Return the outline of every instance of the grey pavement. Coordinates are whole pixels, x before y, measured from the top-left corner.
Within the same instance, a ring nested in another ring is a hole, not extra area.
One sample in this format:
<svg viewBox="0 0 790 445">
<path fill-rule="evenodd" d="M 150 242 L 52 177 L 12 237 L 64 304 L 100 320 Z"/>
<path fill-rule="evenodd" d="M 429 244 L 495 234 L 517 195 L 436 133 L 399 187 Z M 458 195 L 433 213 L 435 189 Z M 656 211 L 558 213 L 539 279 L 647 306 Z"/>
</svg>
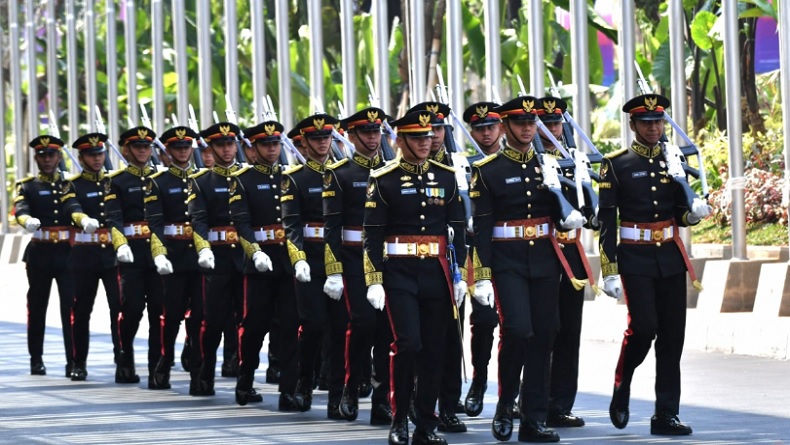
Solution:
<svg viewBox="0 0 790 445">
<path fill-rule="evenodd" d="M 94 312 L 87 382 L 72 382 L 64 377 L 64 358 L 54 294 L 50 302 L 44 361 L 48 368 L 48 376 L 30 376 L 26 343 L 24 297 L 27 286 L 22 267 L 2 268 L 4 288 L 0 300 L 0 444 L 212 444 L 331 443 L 345 444 L 386 443 L 387 428 L 368 426 L 370 399 L 363 399 L 357 422 L 326 420 L 326 392 L 317 390 L 312 411 L 305 413 L 278 413 L 276 386 L 263 383 L 267 356 L 263 353 L 256 386 L 264 396 L 264 403 L 238 407 L 233 400 L 234 380 L 217 377 L 217 395 L 206 399 L 188 396 L 189 377 L 177 363 L 173 371 L 173 390 L 152 391 L 145 388 L 145 324 L 136 344 L 140 385 L 115 385 L 106 301 L 100 295 Z M 582 345 L 580 387 L 574 411 L 588 422 L 584 428 L 558 430 L 564 444 L 670 443 L 675 444 L 790 444 L 790 361 L 687 350 L 683 359 L 683 391 L 680 418 L 694 428 L 694 435 L 681 438 L 650 436 L 648 427 L 653 405 L 654 361 L 651 353 L 636 374 L 632 390 L 631 421 L 625 430 L 616 430 L 609 422 L 607 410 L 612 387 L 614 367 L 620 347 L 618 342 L 594 340 L 595 335 L 586 335 Z M 444 435 L 450 444 L 496 443 L 489 430 L 496 402 L 496 360 L 492 360 L 484 412 L 477 418 L 460 417 L 470 429 L 467 433 Z M 620 330 L 625 327 L 622 308 L 590 302 L 585 316 L 600 318 L 603 312 L 616 311 L 606 328 Z M 600 323 L 585 322 L 585 330 L 597 329 Z"/>
</svg>

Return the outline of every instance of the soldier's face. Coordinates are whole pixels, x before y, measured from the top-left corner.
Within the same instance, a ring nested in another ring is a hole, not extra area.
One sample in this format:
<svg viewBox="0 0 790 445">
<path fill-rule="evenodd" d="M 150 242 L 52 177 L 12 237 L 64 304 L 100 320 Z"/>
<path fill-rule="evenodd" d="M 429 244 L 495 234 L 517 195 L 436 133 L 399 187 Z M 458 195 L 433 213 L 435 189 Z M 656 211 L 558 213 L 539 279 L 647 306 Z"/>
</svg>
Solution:
<svg viewBox="0 0 790 445">
<path fill-rule="evenodd" d="M 137 143 L 135 144 L 129 143 L 124 144 L 125 149 L 125 153 L 128 161 L 134 165 L 141 167 L 147 164 L 152 154 L 152 145 L 149 143 Z"/>
<path fill-rule="evenodd" d="M 312 137 L 303 139 L 303 144 L 307 146 L 307 155 L 315 158 L 315 160 L 323 161 L 326 157 L 328 155 L 331 144 L 331 137 L 327 135 L 328 136 Z"/>
<path fill-rule="evenodd" d="M 225 166 L 231 165 L 234 162 L 237 150 L 236 140 L 228 139 L 227 140 L 217 141 L 211 143 L 213 151 L 215 163 Z"/>
<path fill-rule="evenodd" d="M 472 136 L 478 144 L 484 147 L 490 147 L 497 143 L 501 135 L 501 126 L 497 124 L 473 127 L 472 126 L 471 134 Z"/>
<path fill-rule="evenodd" d="M 105 152 L 101 152 L 97 153 L 90 153 L 80 154 L 80 157 L 85 170 L 88 170 L 89 172 L 96 173 L 102 169 L 104 165 L 106 154 Z"/>
<path fill-rule="evenodd" d="M 381 140 L 381 132 L 380 128 L 376 128 L 372 129 L 368 128 L 359 129 L 349 132 L 350 139 L 355 145 L 356 149 L 366 156 L 373 154 L 379 147 Z"/>
<path fill-rule="evenodd" d="M 561 121 L 558 121 L 554 122 L 548 122 L 544 123 L 544 124 L 552 135 L 557 139 L 559 140 L 562 134 L 562 123 Z"/>
<path fill-rule="evenodd" d="M 535 121 L 517 120 L 507 120 L 504 124 L 509 144 L 518 149 L 525 149 L 533 140 L 537 131 L 537 124 Z"/>
<path fill-rule="evenodd" d="M 431 136 L 397 136 L 396 143 L 400 148 L 404 159 L 413 163 L 420 163 L 426 160 L 429 156 L 431 152 L 432 140 Z"/>
<path fill-rule="evenodd" d="M 201 159 L 203 163 L 206 168 L 212 168 L 214 164 L 214 158 L 213 154 L 210 150 L 206 149 L 202 149 L 204 150 L 201 150 Z"/>
<path fill-rule="evenodd" d="M 256 162 L 258 156 L 255 148 L 254 147 L 248 147 L 244 144 L 244 151 L 245 157 L 248 163 L 252 164 L 252 163 Z"/>
<path fill-rule="evenodd" d="M 630 128 L 634 131 L 636 140 L 643 144 L 651 147 L 657 144 L 664 132 L 664 122 L 663 118 L 658 120 L 630 120 Z"/>
<path fill-rule="evenodd" d="M 257 153 L 257 158 L 258 162 L 273 165 L 279 159 L 281 150 L 281 145 L 279 141 L 276 140 L 272 141 L 260 141 L 256 142 L 255 146 Z"/>
<path fill-rule="evenodd" d="M 433 136 L 431 139 L 431 153 L 437 153 L 444 143 L 445 133 L 445 128 L 442 124 L 442 126 L 432 126 Z"/>
<path fill-rule="evenodd" d="M 173 163 L 178 167 L 183 168 L 188 165 L 192 154 L 192 147 L 191 143 L 187 144 L 169 145 L 167 148 L 167 152 Z"/>
<path fill-rule="evenodd" d="M 36 153 L 35 158 L 39 171 L 46 174 L 51 174 L 55 172 L 62 158 L 62 154 L 58 151 L 47 151 L 43 152 Z"/>
</svg>

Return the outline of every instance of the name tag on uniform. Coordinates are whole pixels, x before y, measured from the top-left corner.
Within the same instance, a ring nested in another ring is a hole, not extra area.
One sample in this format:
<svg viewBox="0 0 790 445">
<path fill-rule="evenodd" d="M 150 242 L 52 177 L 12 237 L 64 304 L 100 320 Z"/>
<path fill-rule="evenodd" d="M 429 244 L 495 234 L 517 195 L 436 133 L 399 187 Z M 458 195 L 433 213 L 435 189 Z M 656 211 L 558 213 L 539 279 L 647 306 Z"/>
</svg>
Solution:
<svg viewBox="0 0 790 445">
<path fill-rule="evenodd" d="M 365 182 L 353 182 L 352 187 L 355 188 L 363 188 L 367 187 L 367 183 Z"/>
<path fill-rule="evenodd" d="M 131 187 L 127 190 L 129 193 L 133 193 L 141 191 L 141 187 Z"/>
<path fill-rule="evenodd" d="M 402 189 L 401 192 L 402 195 L 407 195 L 416 194 L 417 192 L 416 188 L 405 188 L 407 189 Z"/>
<path fill-rule="evenodd" d="M 519 177 L 513 177 L 509 178 L 505 178 L 505 183 L 508 184 L 520 183 L 521 182 L 521 178 Z"/>
<path fill-rule="evenodd" d="M 222 188 L 216 188 L 214 189 L 215 193 L 226 193 L 228 192 L 228 188 L 226 187 Z"/>
<path fill-rule="evenodd" d="M 646 171 L 640 171 L 638 172 L 633 172 L 632 174 L 632 178 L 639 178 L 648 176 Z"/>
<path fill-rule="evenodd" d="M 258 190 L 269 190 L 270 188 L 270 184 L 258 184 L 257 187 Z"/>
<path fill-rule="evenodd" d="M 51 191 L 49 190 L 40 190 L 39 193 L 40 196 L 44 196 L 51 195 Z"/>
<path fill-rule="evenodd" d="M 182 192 L 182 189 L 180 188 L 171 188 L 169 189 L 168 190 L 168 194 L 176 194 Z"/>
<path fill-rule="evenodd" d="M 310 188 L 308 189 L 308 193 L 320 193 L 322 190 L 321 186 L 316 188 Z"/>
<path fill-rule="evenodd" d="M 99 192 L 90 192 L 85 195 L 87 199 L 88 198 L 94 198 L 99 196 L 98 193 Z"/>
</svg>

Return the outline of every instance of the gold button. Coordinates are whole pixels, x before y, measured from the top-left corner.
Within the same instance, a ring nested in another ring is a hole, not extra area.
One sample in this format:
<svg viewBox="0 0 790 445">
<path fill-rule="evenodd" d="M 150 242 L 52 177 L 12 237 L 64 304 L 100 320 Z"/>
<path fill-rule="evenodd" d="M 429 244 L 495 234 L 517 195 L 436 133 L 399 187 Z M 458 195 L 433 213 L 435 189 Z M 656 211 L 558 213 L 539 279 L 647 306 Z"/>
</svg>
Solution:
<svg viewBox="0 0 790 445">
<path fill-rule="evenodd" d="M 226 179 L 227 182 L 230 182 L 231 180 L 230 176 L 229 178 L 228 176 Z"/>
<path fill-rule="evenodd" d="M 422 179 L 421 175 L 418 175 L 417 178 L 417 180 L 421 180 Z"/>
<path fill-rule="evenodd" d="M 102 196 L 103 194 L 103 192 L 98 192 L 98 196 Z"/>
<path fill-rule="evenodd" d="M 653 203 L 655 205 L 659 204 L 658 203 L 658 202 L 654 200 Z"/>
<path fill-rule="evenodd" d="M 425 218 L 425 216 L 424 215 L 420 215 L 420 220 L 424 220 Z"/>
<path fill-rule="evenodd" d="M 106 245 L 105 244 L 101 244 L 102 249 L 103 248 L 106 248 Z"/>
<path fill-rule="evenodd" d="M 421 231 L 423 232 L 427 229 L 424 227 L 425 226 L 421 227 Z"/>
<path fill-rule="evenodd" d="M 530 215 L 529 213 L 527 216 L 528 219 L 531 219 L 532 217 L 531 213 Z"/>
<path fill-rule="evenodd" d="M 99 203 L 100 208 L 101 207 L 105 206 L 104 205 L 103 201 L 102 203 Z"/>
<path fill-rule="evenodd" d="M 272 188 L 275 189 L 277 188 L 277 185 L 276 184 L 272 184 Z"/>
<path fill-rule="evenodd" d="M 658 247 L 660 247 L 661 246 L 661 242 L 657 242 L 656 245 Z"/>
<path fill-rule="evenodd" d="M 529 177 L 525 177 L 527 178 L 524 178 L 526 183 L 529 183 L 530 182 L 530 178 Z"/>
<path fill-rule="evenodd" d="M 279 199 L 279 196 L 278 195 L 274 195 L 273 198 L 275 199 Z"/>
<path fill-rule="evenodd" d="M 532 240 L 530 240 L 529 243 L 530 246 L 534 246 L 534 241 Z"/>
<path fill-rule="evenodd" d="M 656 191 L 656 187 L 654 186 L 652 186 L 651 189 L 652 191 Z"/>
<path fill-rule="evenodd" d="M 526 169 L 527 167 L 527 165 L 526 164 L 522 164 L 522 169 Z"/>
<path fill-rule="evenodd" d="M 527 196 L 531 196 L 531 191 L 527 191 L 526 194 Z"/>
<path fill-rule="evenodd" d="M 650 175 L 651 177 L 655 177 L 655 173 L 653 172 L 651 172 Z"/>
<path fill-rule="evenodd" d="M 182 180 L 183 183 L 186 183 L 187 181 L 186 177 L 185 179 L 184 177 Z"/>
<path fill-rule="evenodd" d="M 532 206 L 531 203 L 528 203 L 527 208 L 530 209 L 531 209 Z"/>
<path fill-rule="evenodd" d="M 53 210 L 54 214 L 58 214 L 58 210 L 54 210 L 54 212 Z"/>
<path fill-rule="evenodd" d="M 658 218 L 660 216 L 658 214 L 654 214 L 654 218 Z"/>
<path fill-rule="evenodd" d="M 653 164 L 652 163 L 654 162 L 652 158 L 650 160 L 649 158 L 649 163 Z"/>
<path fill-rule="evenodd" d="M 277 220 L 279 223 L 281 220 L 281 218 L 278 217 Z"/>
<path fill-rule="evenodd" d="M 52 202 L 57 203 L 59 202 L 58 199 L 56 199 Z"/>
<path fill-rule="evenodd" d="M 54 220 L 54 222 L 56 225 L 59 221 L 58 220 Z"/>
<path fill-rule="evenodd" d="M 276 206 L 275 209 L 279 211 L 281 209 L 280 206 Z"/>
<path fill-rule="evenodd" d="M 188 190 L 187 189 L 183 189 L 183 193 L 188 193 Z"/>
<path fill-rule="evenodd" d="M 235 248 L 237 246 L 235 244 L 231 244 L 231 248 Z"/>
<path fill-rule="evenodd" d="M 426 205 L 425 201 L 424 203 L 423 201 L 421 204 L 422 207 L 425 207 Z"/>
</svg>

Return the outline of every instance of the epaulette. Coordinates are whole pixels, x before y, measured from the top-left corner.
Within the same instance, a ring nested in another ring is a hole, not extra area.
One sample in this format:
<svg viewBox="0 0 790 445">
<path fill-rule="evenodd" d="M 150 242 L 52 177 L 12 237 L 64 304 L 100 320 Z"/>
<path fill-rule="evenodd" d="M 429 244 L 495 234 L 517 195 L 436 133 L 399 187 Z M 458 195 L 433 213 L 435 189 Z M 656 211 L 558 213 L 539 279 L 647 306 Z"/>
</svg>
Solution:
<svg viewBox="0 0 790 445">
<path fill-rule="evenodd" d="M 434 166 L 450 171 L 454 173 L 456 172 L 455 168 L 453 167 L 448 166 L 440 162 L 436 161 L 432 159 L 428 159 L 428 162 Z"/>
<path fill-rule="evenodd" d="M 328 169 L 335 169 L 349 162 L 348 158 L 345 158 L 343 159 L 333 163 L 332 164 L 327 166 Z"/>
<path fill-rule="evenodd" d="M 484 158 L 483 158 L 474 162 L 473 163 L 472 165 L 476 167 L 480 167 L 486 164 L 491 161 L 497 157 L 497 153 L 496 153 L 485 156 Z"/>
<path fill-rule="evenodd" d="M 160 176 L 168 170 L 160 170 L 149 176 L 149 178 L 156 178 Z"/>
<path fill-rule="evenodd" d="M 112 178 L 124 172 L 126 170 L 124 169 L 116 169 L 118 170 L 114 170 L 107 173 L 107 177 L 108 176 Z"/>
<path fill-rule="evenodd" d="M 81 177 L 81 173 L 76 173 L 78 174 L 75 174 L 66 178 L 70 182 L 80 178 Z"/>
<path fill-rule="evenodd" d="M 202 169 L 190 175 L 189 176 L 190 179 L 195 179 L 205 174 L 210 170 L 208 169 Z"/>
<path fill-rule="evenodd" d="M 289 167 L 283 171 L 283 174 L 288 175 L 292 174 L 298 171 L 304 167 L 303 163 L 298 165 L 289 166 Z"/>
<path fill-rule="evenodd" d="M 612 152 L 606 154 L 605 157 L 611 159 L 621 155 L 627 152 L 629 148 L 625 147 L 627 148 L 622 148 Z"/>
<path fill-rule="evenodd" d="M 18 181 L 18 183 L 24 183 L 32 180 L 33 178 L 34 180 L 34 176 L 28 176 L 24 178 L 23 178 Z"/>
<path fill-rule="evenodd" d="M 248 164 L 245 165 L 245 166 L 238 170 L 232 173 L 231 176 L 232 176 L 236 177 L 249 170 L 252 167 Z"/>
<path fill-rule="evenodd" d="M 372 171 L 370 174 L 371 177 L 378 178 L 383 175 L 399 167 L 399 162 L 392 162 L 385 165 L 377 169 Z"/>
</svg>

